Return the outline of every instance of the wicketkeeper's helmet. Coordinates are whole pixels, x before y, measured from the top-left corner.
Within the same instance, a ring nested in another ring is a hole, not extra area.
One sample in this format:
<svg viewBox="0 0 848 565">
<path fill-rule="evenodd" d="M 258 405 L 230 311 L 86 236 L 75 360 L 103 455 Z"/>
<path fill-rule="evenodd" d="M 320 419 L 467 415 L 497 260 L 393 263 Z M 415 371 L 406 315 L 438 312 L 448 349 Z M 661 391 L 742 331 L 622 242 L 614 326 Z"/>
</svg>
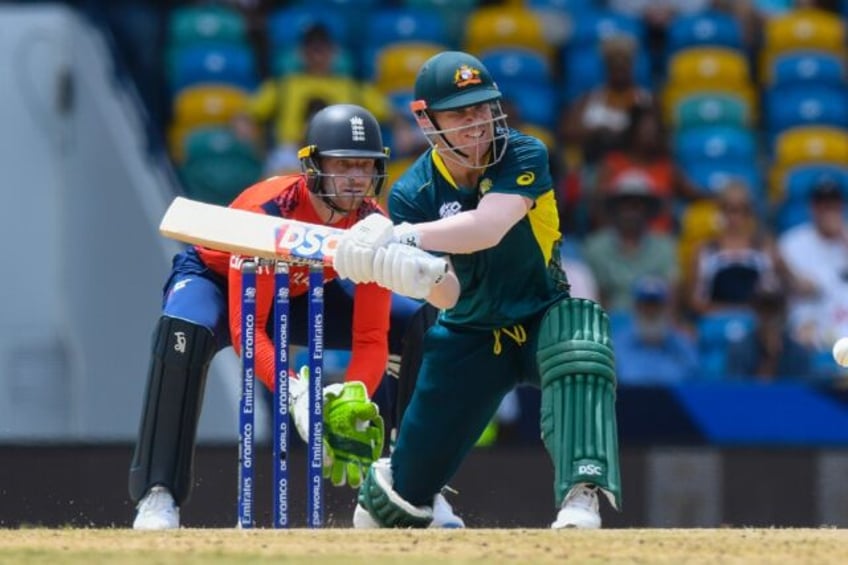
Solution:
<svg viewBox="0 0 848 565">
<path fill-rule="evenodd" d="M 321 158 L 375 159 L 377 173 L 372 180 L 373 194 L 379 195 L 386 178 L 386 166 L 389 155 L 389 149 L 383 145 L 380 125 L 372 113 L 360 106 L 351 104 L 338 104 L 325 107 L 314 115 L 309 123 L 305 138 L 306 145 L 298 151 L 298 157 L 310 191 L 327 196 L 325 179 L 333 176 L 324 173 L 321 168 Z"/>
<path fill-rule="evenodd" d="M 411 103 L 411 108 L 422 131 L 433 146 L 440 137 L 449 150 L 441 149 L 441 154 L 448 158 L 450 153 L 461 164 L 468 166 L 467 155 L 462 151 L 463 147 L 450 144 L 443 136 L 448 130 L 441 130 L 432 112 L 455 110 L 488 102 L 491 106 L 492 119 L 486 121 L 492 128 L 493 149 L 491 159 L 488 164 L 496 162 L 502 157 L 505 150 L 508 133 L 506 118 L 500 103 L 502 95 L 488 70 L 479 59 L 467 53 L 458 51 L 445 51 L 433 56 L 423 64 L 417 75 L 414 87 L 414 99 Z M 471 127 L 478 127 L 480 123 L 474 123 Z"/>
</svg>

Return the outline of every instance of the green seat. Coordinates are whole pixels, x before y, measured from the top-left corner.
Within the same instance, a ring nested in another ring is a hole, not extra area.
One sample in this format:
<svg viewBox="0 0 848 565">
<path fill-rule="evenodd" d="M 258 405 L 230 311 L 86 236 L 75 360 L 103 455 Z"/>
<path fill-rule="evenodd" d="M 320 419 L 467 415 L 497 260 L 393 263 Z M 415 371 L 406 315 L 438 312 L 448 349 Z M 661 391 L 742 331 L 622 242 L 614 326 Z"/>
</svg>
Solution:
<svg viewBox="0 0 848 565">
<path fill-rule="evenodd" d="M 242 14 L 234 9 L 223 6 L 191 6 L 176 9 L 172 11 L 169 20 L 169 46 L 173 48 L 178 46 L 203 42 L 226 43 L 248 43 L 246 20 Z"/>
<path fill-rule="evenodd" d="M 225 127 L 199 128 L 188 135 L 185 145 L 185 161 L 178 171 L 183 182 L 186 196 L 205 202 L 222 205 L 227 205 L 244 189 L 261 179 L 263 166 L 260 158 L 253 146 L 237 138 L 229 128 Z"/>
<path fill-rule="evenodd" d="M 301 72 L 304 68 L 304 63 L 297 46 L 290 46 L 290 47 L 278 49 L 272 55 L 272 73 L 276 76 L 283 76 L 295 72 Z M 355 64 L 352 56 L 347 50 L 339 49 L 336 54 L 333 60 L 331 69 L 333 74 L 348 76 L 353 76 L 355 69 Z"/>
<path fill-rule="evenodd" d="M 732 126 L 744 128 L 750 127 L 752 123 L 752 113 L 750 108 L 743 98 L 735 96 L 729 93 L 724 92 L 720 93 L 702 93 L 687 97 L 680 101 L 674 111 L 674 128 L 680 130 L 701 126 Z"/>
</svg>

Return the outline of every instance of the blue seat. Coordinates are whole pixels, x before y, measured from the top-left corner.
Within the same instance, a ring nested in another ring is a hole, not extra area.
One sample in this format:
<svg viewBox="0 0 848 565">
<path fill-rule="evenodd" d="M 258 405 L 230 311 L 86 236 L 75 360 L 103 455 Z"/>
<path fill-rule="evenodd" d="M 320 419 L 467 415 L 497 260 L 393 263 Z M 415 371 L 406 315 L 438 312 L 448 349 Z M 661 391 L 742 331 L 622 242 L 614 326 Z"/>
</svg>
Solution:
<svg viewBox="0 0 848 565">
<path fill-rule="evenodd" d="M 553 128 L 557 114 L 557 96 L 553 84 L 538 84 L 528 89 L 527 83 L 521 80 L 513 81 L 499 81 L 498 86 L 503 93 L 504 98 L 508 99 L 517 107 L 521 120 L 548 129 Z"/>
<path fill-rule="evenodd" d="M 168 17 L 168 42 L 171 47 L 205 42 L 230 43 L 248 43 L 247 26 L 244 16 L 236 10 L 225 6 L 205 5 L 196 6 L 182 6 L 171 11 Z"/>
<path fill-rule="evenodd" d="M 375 11 L 370 17 L 367 23 L 367 28 L 359 50 L 359 57 L 362 67 L 362 76 L 371 79 L 375 76 L 375 66 L 380 50 L 389 45 L 409 43 L 425 43 L 449 47 L 449 33 L 437 12 L 418 8 L 384 8 Z"/>
<path fill-rule="evenodd" d="M 487 52 L 479 58 L 490 72 L 497 83 L 501 81 L 526 81 L 531 85 L 548 83 L 551 79 L 551 72 L 547 58 L 542 54 L 528 49 L 514 48 L 506 48 Z"/>
<path fill-rule="evenodd" d="M 602 84 L 607 79 L 601 53 L 597 45 L 591 45 L 583 48 L 570 50 L 563 59 L 563 66 L 561 74 L 565 78 L 561 90 L 563 103 L 570 103 L 593 88 Z M 645 49 L 638 49 L 634 63 L 634 73 L 637 84 L 648 89 L 653 88 L 650 56 Z"/>
<path fill-rule="evenodd" d="M 740 309 L 734 309 L 703 314 L 696 323 L 698 349 L 702 375 L 708 378 L 724 378 L 726 354 L 729 345 L 746 338 L 756 328 L 756 318 L 752 311 Z"/>
<path fill-rule="evenodd" d="M 753 134 L 750 130 L 726 126 L 706 126 L 686 130 L 677 134 L 674 139 L 674 155 L 685 169 L 704 161 L 723 162 L 753 162 L 757 156 L 756 142 Z"/>
<path fill-rule="evenodd" d="M 772 87 L 798 83 L 811 83 L 838 86 L 846 86 L 846 70 L 843 62 L 840 57 L 832 53 L 817 51 L 794 51 L 779 56 L 774 59 L 769 70 L 769 82 Z"/>
<path fill-rule="evenodd" d="M 183 47 L 175 50 L 171 62 L 172 66 L 169 70 L 169 83 L 172 94 L 190 85 L 205 83 L 227 84 L 250 91 L 254 90 L 258 83 L 258 72 L 254 53 L 248 46 L 233 44 L 203 44 Z"/>
<path fill-rule="evenodd" d="M 538 10 L 547 10 L 564 12 L 569 13 L 575 13 L 589 11 L 595 8 L 596 4 L 595 0 L 524 0 L 523 5 L 529 9 Z"/>
<path fill-rule="evenodd" d="M 573 29 L 567 45 L 569 49 L 590 45 L 593 46 L 605 38 L 615 35 L 630 35 L 640 44 L 644 44 L 646 33 L 645 27 L 641 20 L 622 14 L 617 13 L 611 10 L 598 9 L 581 12 L 578 17 L 573 19 Z"/>
<path fill-rule="evenodd" d="M 677 17 L 669 24 L 666 51 L 666 56 L 670 56 L 678 51 L 691 47 L 713 46 L 737 49 L 743 49 L 742 32 L 738 21 L 732 15 L 720 12 L 708 10 L 703 12 Z"/>
<path fill-rule="evenodd" d="M 349 36 L 347 23 L 340 13 L 322 8 L 317 4 L 303 4 L 290 6 L 274 10 L 268 17 L 266 27 L 267 36 L 271 48 L 290 47 L 298 44 L 302 33 L 317 23 L 324 25 L 335 42 L 342 46 L 347 45 Z"/>
<path fill-rule="evenodd" d="M 762 173 L 754 161 L 745 162 L 743 161 L 719 160 L 715 162 L 708 161 L 700 162 L 696 160 L 686 166 L 686 173 L 693 183 L 704 190 L 709 194 L 714 194 L 720 191 L 734 180 L 740 181 L 748 187 L 752 195 L 757 199 L 765 198 L 765 185 Z"/>
<path fill-rule="evenodd" d="M 792 127 L 821 125 L 848 128 L 848 89 L 815 84 L 791 84 L 770 89 L 765 95 L 764 113 L 765 123 L 770 143 L 783 131 Z"/>
<path fill-rule="evenodd" d="M 811 219 L 808 196 L 812 188 L 819 182 L 828 178 L 837 180 L 845 193 L 845 198 L 848 199 L 848 163 L 844 166 L 817 164 L 794 167 L 786 173 L 783 180 L 782 192 L 785 196 L 783 201 L 778 206 L 775 219 L 775 229 L 780 233 Z"/>
</svg>

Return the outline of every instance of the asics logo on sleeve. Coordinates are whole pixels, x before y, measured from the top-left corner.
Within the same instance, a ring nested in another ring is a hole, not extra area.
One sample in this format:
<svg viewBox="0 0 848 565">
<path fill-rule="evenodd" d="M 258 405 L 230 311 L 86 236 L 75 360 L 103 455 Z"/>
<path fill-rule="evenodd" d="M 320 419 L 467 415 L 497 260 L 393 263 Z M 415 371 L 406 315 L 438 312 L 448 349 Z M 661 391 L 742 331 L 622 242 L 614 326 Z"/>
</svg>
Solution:
<svg viewBox="0 0 848 565">
<path fill-rule="evenodd" d="M 535 174 L 532 172 L 525 172 L 518 176 L 516 180 L 517 184 L 521 186 L 525 186 L 529 185 L 533 183 L 535 179 Z"/>
</svg>

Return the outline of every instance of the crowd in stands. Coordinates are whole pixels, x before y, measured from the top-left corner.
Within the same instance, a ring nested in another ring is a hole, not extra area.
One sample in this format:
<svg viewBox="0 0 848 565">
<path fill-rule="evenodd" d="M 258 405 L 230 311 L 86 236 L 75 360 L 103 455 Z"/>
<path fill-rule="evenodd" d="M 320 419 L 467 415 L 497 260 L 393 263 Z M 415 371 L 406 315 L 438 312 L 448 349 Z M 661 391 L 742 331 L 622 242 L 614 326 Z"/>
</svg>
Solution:
<svg viewBox="0 0 848 565">
<path fill-rule="evenodd" d="M 390 182 L 426 147 L 408 109 L 415 73 L 422 62 L 439 50 L 454 48 L 474 53 L 487 65 L 504 93 L 510 124 L 542 139 L 548 145 L 566 244 L 563 259 L 574 284 L 573 294 L 597 299 L 610 311 L 621 384 L 670 384 L 702 379 L 804 379 L 820 383 L 841 381 L 844 376 L 830 356 L 830 346 L 848 331 L 848 77 L 846 73 L 848 0 L 369 0 L 234 0 L 169 3 L 165 19 L 163 64 L 168 103 L 164 115 L 168 149 L 189 196 L 221 204 L 264 175 L 298 170 L 297 150 L 309 115 L 329 103 L 354 102 L 366 106 L 379 118 L 392 151 Z"/>
</svg>

